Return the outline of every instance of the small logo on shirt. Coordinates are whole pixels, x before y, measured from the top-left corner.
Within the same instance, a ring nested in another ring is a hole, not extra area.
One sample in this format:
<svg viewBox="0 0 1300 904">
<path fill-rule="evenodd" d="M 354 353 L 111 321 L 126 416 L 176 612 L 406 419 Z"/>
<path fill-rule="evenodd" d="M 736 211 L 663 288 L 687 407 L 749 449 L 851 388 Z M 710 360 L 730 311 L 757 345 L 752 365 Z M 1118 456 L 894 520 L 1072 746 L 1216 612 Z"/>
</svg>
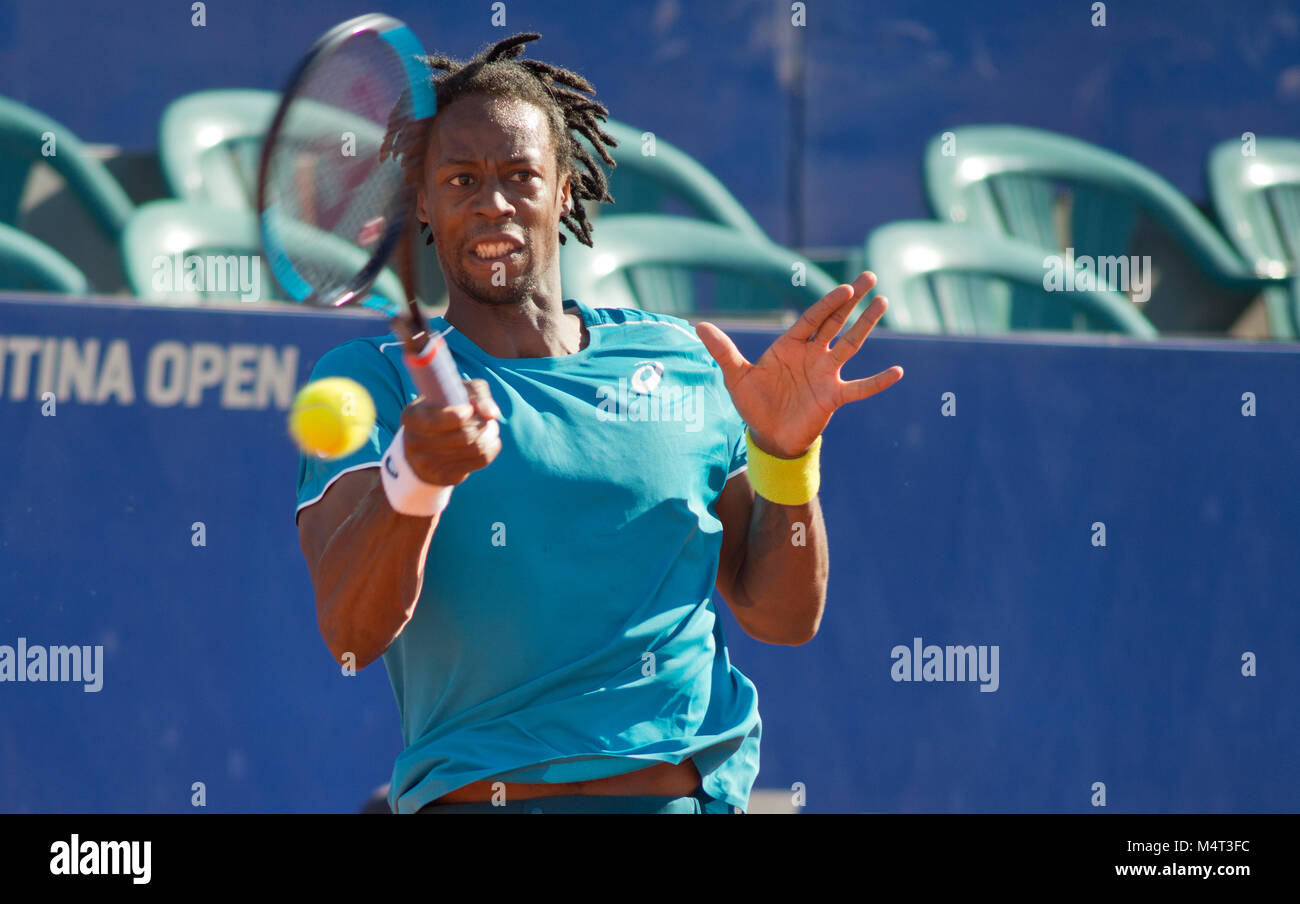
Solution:
<svg viewBox="0 0 1300 904">
<path fill-rule="evenodd" d="M 685 432 L 694 433 L 702 429 L 705 387 L 676 385 L 662 382 L 663 366 L 658 362 L 639 362 L 630 379 L 620 378 L 616 386 L 608 384 L 597 386 L 597 418 L 603 422 L 680 422 L 685 424 Z"/>
<path fill-rule="evenodd" d="M 631 378 L 631 387 L 633 392 L 643 395 L 650 395 L 660 384 L 664 371 L 663 363 L 656 361 L 642 361 L 637 364 Z"/>
</svg>

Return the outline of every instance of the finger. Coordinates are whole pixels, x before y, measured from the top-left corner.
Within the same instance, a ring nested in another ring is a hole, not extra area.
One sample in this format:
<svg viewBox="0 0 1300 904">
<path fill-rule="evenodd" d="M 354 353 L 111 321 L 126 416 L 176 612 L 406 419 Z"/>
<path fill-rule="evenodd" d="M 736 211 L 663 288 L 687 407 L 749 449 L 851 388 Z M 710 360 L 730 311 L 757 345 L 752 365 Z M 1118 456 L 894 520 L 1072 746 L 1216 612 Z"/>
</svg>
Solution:
<svg viewBox="0 0 1300 904">
<path fill-rule="evenodd" d="M 480 378 L 478 379 L 464 381 L 466 390 L 471 403 L 480 417 L 487 419 L 496 419 L 501 417 L 501 412 L 492 397 L 487 381 Z"/>
<path fill-rule="evenodd" d="M 888 299 L 884 296 L 878 296 L 859 317 L 831 349 L 832 358 L 838 365 L 842 365 L 858 351 L 888 308 Z"/>
<path fill-rule="evenodd" d="M 454 432 L 463 428 L 475 419 L 476 415 L 474 406 L 468 403 L 452 406 L 441 406 L 436 403 L 422 397 L 404 408 L 401 417 L 402 424 L 410 432 L 426 435 Z"/>
<path fill-rule="evenodd" d="M 876 284 L 875 274 L 865 270 L 851 285 L 854 290 L 852 296 L 839 305 L 823 322 L 808 340 L 824 349 L 828 347 L 859 302 Z"/>
<path fill-rule="evenodd" d="M 708 351 L 722 369 L 725 382 L 730 383 L 734 375 L 749 364 L 731 339 L 719 328 L 708 322 L 702 322 L 696 325 L 696 333 Z"/>
<path fill-rule="evenodd" d="M 495 459 L 502 449 L 498 421 L 488 420 L 473 443 L 459 443 L 448 448 L 445 438 L 438 441 L 430 441 L 425 438 L 418 438 L 412 443 L 409 436 L 406 450 L 408 458 L 417 474 L 426 482 L 441 486 L 459 485 L 471 472 L 485 467 Z"/>
<path fill-rule="evenodd" d="M 786 334 L 790 338 L 800 341 L 806 341 L 818 332 L 823 323 L 841 307 L 851 301 L 855 302 L 876 284 L 876 276 L 870 271 L 864 271 L 850 284 L 841 284 L 808 309 Z M 827 335 L 827 343 L 834 333 Z"/>
<path fill-rule="evenodd" d="M 888 388 L 902 378 L 904 371 L 900 366 L 895 366 L 870 377 L 844 383 L 841 389 L 841 405 L 868 398 Z"/>
<path fill-rule="evenodd" d="M 800 342 L 806 341 L 813 335 L 824 320 L 840 305 L 852 297 L 852 288 L 847 284 L 841 284 L 824 296 L 817 302 L 807 309 L 784 336 Z"/>
<path fill-rule="evenodd" d="M 475 416 L 467 423 L 458 429 L 440 435 L 441 439 L 451 441 L 455 446 L 472 447 L 488 439 L 499 437 L 500 433 L 499 422 L 495 419 L 483 419 Z"/>
<path fill-rule="evenodd" d="M 474 440 L 475 447 L 481 450 L 486 450 L 494 445 L 499 448 L 501 444 L 500 439 L 500 429 L 499 422 L 494 419 L 486 421 Z"/>
<path fill-rule="evenodd" d="M 475 467 L 480 467 L 491 461 L 500 452 L 502 445 L 500 434 L 499 422 L 495 420 L 486 421 L 483 428 L 470 444 L 452 456 L 452 460 L 463 460 L 477 463 Z"/>
<path fill-rule="evenodd" d="M 500 436 L 500 424 L 496 418 L 483 419 L 475 415 L 457 428 L 430 434 L 418 434 L 422 438 L 430 438 L 439 449 L 468 449 L 486 436 Z"/>
</svg>

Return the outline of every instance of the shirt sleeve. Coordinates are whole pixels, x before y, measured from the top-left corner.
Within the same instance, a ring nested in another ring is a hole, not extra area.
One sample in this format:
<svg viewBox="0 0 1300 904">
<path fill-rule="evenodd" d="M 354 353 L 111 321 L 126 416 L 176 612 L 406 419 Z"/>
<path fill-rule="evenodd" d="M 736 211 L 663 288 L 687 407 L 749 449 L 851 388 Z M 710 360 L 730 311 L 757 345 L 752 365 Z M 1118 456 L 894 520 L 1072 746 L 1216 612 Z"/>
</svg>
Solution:
<svg viewBox="0 0 1300 904">
<path fill-rule="evenodd" d="M 374 345 L 364 340 L 352 340 L 328 352 L 317 362 L 310 376 L 311 381 L 329 377 L 346 377 L 357 381 L 371 394 L 376 410 L 376 421 L 369 438 L 358 450 L 347 456 L 332 461 L 300 453 L 295 521 L 302 510 L 320 500 L 331 484 L 345 473 L 379 466 L 382 456 L 401 424 L 401 413 L 405 406 L 400 376 L 392 362 Z"/>
<path fill-rule="evenodd" d="M 747 446 L 744 436 L 744 426 L 742 422 L 740 430 L 740 434 L 733 447 L 731 463 L 728 472 L 728 479 L 746 471 L 748 466 L 747 457 Z"/>
</svg>

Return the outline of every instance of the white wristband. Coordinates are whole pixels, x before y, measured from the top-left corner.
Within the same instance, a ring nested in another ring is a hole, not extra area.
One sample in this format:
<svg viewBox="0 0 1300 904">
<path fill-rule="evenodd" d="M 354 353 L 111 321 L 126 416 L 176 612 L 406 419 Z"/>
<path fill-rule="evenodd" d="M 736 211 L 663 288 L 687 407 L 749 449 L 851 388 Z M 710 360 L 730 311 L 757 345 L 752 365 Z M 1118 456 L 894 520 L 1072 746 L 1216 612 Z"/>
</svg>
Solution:
<svg viewBox="0 0 1300 904">
<path fill-rule="evenodd" d="M 440 514 L 446 507 L 453 488 L 449 486 L 444 487 L 428 484 L 419 478 L 408 463 L 404 451 L 404 427 L 400 427 L 381 460 L 381 477 L 385 493 L 391 507 L 400 514 L 411 516 L 432 517 Z"/>
</svg>

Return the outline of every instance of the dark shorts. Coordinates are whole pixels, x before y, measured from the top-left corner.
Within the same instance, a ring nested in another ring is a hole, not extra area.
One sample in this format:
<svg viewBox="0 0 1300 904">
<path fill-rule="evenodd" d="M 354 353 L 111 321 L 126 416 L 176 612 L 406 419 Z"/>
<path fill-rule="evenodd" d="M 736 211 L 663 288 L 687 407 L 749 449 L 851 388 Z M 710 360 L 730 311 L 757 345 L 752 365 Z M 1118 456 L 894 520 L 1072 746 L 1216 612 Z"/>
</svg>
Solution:
<svg viewBox="0 0 1300 904">
<path fill-rule="evenodd" d="M 700 788 L 693 795 L 682 797 L 633 796 L 561 796 L 510 801 L 495 805 L 489 801 L 459 803 L 429 804 L 418 810 L 419 814 L 490 813 L 538 813 L 667 814 L 671 813 L 692 814 L 730 814 L 740 812 L 727 803 L 712 798 Z"/>
</svg>

